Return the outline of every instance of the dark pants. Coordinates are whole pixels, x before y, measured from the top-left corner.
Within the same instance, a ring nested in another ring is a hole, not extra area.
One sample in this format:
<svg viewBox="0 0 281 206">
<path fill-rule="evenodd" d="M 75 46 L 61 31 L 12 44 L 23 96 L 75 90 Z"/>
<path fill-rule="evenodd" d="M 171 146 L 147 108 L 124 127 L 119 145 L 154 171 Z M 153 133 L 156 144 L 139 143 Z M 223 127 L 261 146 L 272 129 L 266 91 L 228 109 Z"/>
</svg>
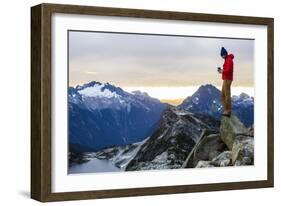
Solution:
<svg viewBox="0 0 281 206">
<path fill-rule="evenodd" d="M 232 80 L 223 80 L 223 83 L 221 93 L 221 99 L 224 111 L 224 113 L 228 113 L 231 112 L 231 88 Z"/>
</svg>

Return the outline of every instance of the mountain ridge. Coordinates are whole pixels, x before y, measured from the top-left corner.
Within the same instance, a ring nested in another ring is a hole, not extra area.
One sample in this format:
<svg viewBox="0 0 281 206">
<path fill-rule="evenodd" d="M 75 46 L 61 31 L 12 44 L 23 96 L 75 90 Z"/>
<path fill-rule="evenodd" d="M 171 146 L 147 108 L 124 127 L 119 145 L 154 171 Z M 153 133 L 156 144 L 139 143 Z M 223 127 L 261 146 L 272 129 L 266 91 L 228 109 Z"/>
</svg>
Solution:
<svg viewBox="0 0 281 206">
<path fill-rule="evenodd" d="M 166 105 L 154 98 L 140 94 L 132 94 L 125 91 L 108 83 L 105 84 L 94 81 L 83 85 L 69 88 L 68 97 L 68 109 L 69 117 L 68 121 L 69 125 L 69 141 L 72 146 L 79 145 L 80 148 L 90 148 L 94 151 L 111 146 L 120 146 L 140 141 L 149 136 L 156 126 L 162 111 Z"/>
<path fill-rule="evenodd" d="M 213 130 L 219 132 L 219 122 L 211 117 L 207 118 L 204 116 L 198 116 L 187 111 L 179 109 L 173 106 L 168 106 L 163 112 L 157 128 L 152 134 L 148 140 L 144 143 L 132 161 L 127 165 L 126 170 L 127 171 L 166 168 L 180 168 L 186 158 L 186 154 L 190 152 L 198 140 L 201 133 L 203 129 L 208 129 Z"/>
<path fill-rule="evenodd" d="M 146 92 L 138 91 L 128 92 L 117 86 L 107 83 L 92 81 L 88 83 L 74 87 L 69 87 L 68 91 L 69 119 L 69 141 L 73 148 L 84 150 L 97 150 L 112 146 L 119 146 L 141 141 L 151 135 L 158 125 L 163 111 L 168 107 L 172 106 L 157 99 L 149 96 Z M 205 115 L 205 118 L 212 117 L 218 120 L 221 116 L 222 111 L 222 107 L 220 103 L 220 90 L 210 84 L 200 86 L 196 92 L 192 96 L 188 97 L 179 105 L 175 107 L 199 115 Z M 246 126 L 253 126 L 253 118 L 253 99 L 243 92 L 241 95 L 232 97 L 234 112 L 240 119 L 244 123 L 243 119 L 246 119 Z M 250 110 L 250 118 L 248 116 Z"/>
<path fill-rule="evenodd" d="M 192 95 L 188 97 L 179 105 L 176 107 L 195 113 L 201 113 L 211 115 L 217 119 L 221 119 L 223 111 L 223 109 L 220 98 L 221 91 L 214 86 L 210 84 L 205 85 L 201 85 L 196 92 Z M 232 111 L 240 120 L 245 126 L 249 127 L 254 124 L 254 98 L 249 96 L 245 93 L 241 93 L 240 95 L 232 95 Z"/>
</svg>

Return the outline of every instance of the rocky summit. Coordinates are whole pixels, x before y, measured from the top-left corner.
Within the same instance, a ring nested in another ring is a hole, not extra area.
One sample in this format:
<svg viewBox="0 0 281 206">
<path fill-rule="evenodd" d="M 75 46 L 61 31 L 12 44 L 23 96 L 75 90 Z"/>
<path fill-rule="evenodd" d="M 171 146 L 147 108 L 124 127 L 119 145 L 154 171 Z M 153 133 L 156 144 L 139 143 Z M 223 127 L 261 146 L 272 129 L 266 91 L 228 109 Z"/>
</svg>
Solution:
<svg viewBox="0 0 281 206">
<path fill-rule="evenodd" d="M 137 170 L 160 169 L 168 169 L 181 168 L 183 163 L 190 152 L 197 143 L 203 130 L 211 131 L 214 133 L 219 133 L 219 122 L 210 116 L 198 115 L 185 111 L 169 105 L 163 113 L 158 127 L 148 140 L 144 143 L 136 155 L 128 165 L 126 169 L 128 171 Z"/>
<path fill-rule="evenodd" d="M 248 129 L 243 125 L 235 115 L 231 115 L 231 117 L 222 117 L 220 129 L 220 133 L 213 133 L 208 130 L 203 130 L 199 140 L 187 157 L 182 166 L 184 168 L 193 168 L 214 167 L 231 166 L 250 165 L 254 165 L 254 141 L 253 130 L 252 128 Z"/>
</svg>

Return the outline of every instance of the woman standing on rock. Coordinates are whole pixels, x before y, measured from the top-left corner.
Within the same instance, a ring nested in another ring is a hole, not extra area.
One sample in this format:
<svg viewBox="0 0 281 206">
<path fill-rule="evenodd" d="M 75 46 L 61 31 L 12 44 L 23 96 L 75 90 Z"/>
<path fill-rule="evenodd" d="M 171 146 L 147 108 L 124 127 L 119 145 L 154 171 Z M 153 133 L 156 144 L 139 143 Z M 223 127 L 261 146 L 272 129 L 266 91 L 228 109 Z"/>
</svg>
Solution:
<svg viewBox="0 0 281 206">
<path fill-rule="evenodd" d="M 221 99 L 223 107 L 224 110 L 223 115 L 229 117 L 231 116 L 231 86 L 233 79 L 233 63 L 234 55 L 232 54 L 228 54 L 227 50 L 223 47 L 222 46 L 220 54 L 221 56 L 224 60 L 223 68 L 222 71 L 220 67 L 218 68 L 218 72 L 222 74 L 222 79 L 223 81 L 221 93 Z"/>
</svg>

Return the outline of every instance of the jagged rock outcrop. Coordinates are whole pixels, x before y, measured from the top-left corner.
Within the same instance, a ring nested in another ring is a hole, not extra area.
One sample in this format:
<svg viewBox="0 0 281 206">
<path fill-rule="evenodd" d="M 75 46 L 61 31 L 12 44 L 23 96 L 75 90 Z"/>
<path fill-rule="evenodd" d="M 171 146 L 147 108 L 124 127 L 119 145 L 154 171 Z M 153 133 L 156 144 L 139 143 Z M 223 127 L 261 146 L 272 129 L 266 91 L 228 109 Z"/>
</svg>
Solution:
<svg viewBox="0 0 281 206">
<path fill-rule="evenodd" d="M 158 127 L 148 140 L 142 146 L 132 161 L 127 165 L 126 170 L 129 171 L 141 170 L 156 169 L 170 169 L 181 168 L 184 161 L 197 142 L 204 129 L 212 131 L 214 133 L 219 133 L 219 121 L 207 115 L 197 114 L 193 114 L 187 111 L 172 106 L 168 106 L 164 111 L 160 120 Z"/>
<path fill-rule="evenodd" d="M 236 165 L 234 166 L 247 165 L 254 165 L 254 135 L 253 128 L 247 129 L 239 120 L 236 116 L 232 115 L 231 117 L 223 117 L 221 121 L 220 133 L 214 133 L 210 130 L 204 130 L 201 135 L 199 140 L 190 153 L 185 161 L 182 166 L 184 168 L 190 168 L 197 167 L 195 168 L 210 167 L 218 167 Z"/>
<path fill-rule="evenodd" d="M 235 139 L 232 150 L 232 160 L 233 164 L 237 166 L 244 165 L 253 165 L 254 163 L 254 138 L 250 136 L 240 135 L 235 138 Z"/>
<path fill-rule="evenodd" d="M 199 140 L 192 150 L 189 154 L 183 165 L 184 168 L 194 168 L 200 162 L 199 167 L 208 166 L 207 162 L 210 161 L 216 157 L 221 153 L 227 149 L 225 143 L 221 140 L 220 135 L 217 131 L 215 134 L 213 130 L 203 130 L 199 139 Z"/>
<path fill-rule="evenodd" d="M 227 146 L 230 151 L 232 151 L 232 164 L 235 165 L 249 165 L 253 164 L 254 158 L 254 145 L 253 130 L 252 128 L 248 129 L 243 125 L 235 115 L 231 115 L 231 117 L 223 117 L 221 123 L 220 131 L 221 135 L 221 138 Z"/>
</svg>

